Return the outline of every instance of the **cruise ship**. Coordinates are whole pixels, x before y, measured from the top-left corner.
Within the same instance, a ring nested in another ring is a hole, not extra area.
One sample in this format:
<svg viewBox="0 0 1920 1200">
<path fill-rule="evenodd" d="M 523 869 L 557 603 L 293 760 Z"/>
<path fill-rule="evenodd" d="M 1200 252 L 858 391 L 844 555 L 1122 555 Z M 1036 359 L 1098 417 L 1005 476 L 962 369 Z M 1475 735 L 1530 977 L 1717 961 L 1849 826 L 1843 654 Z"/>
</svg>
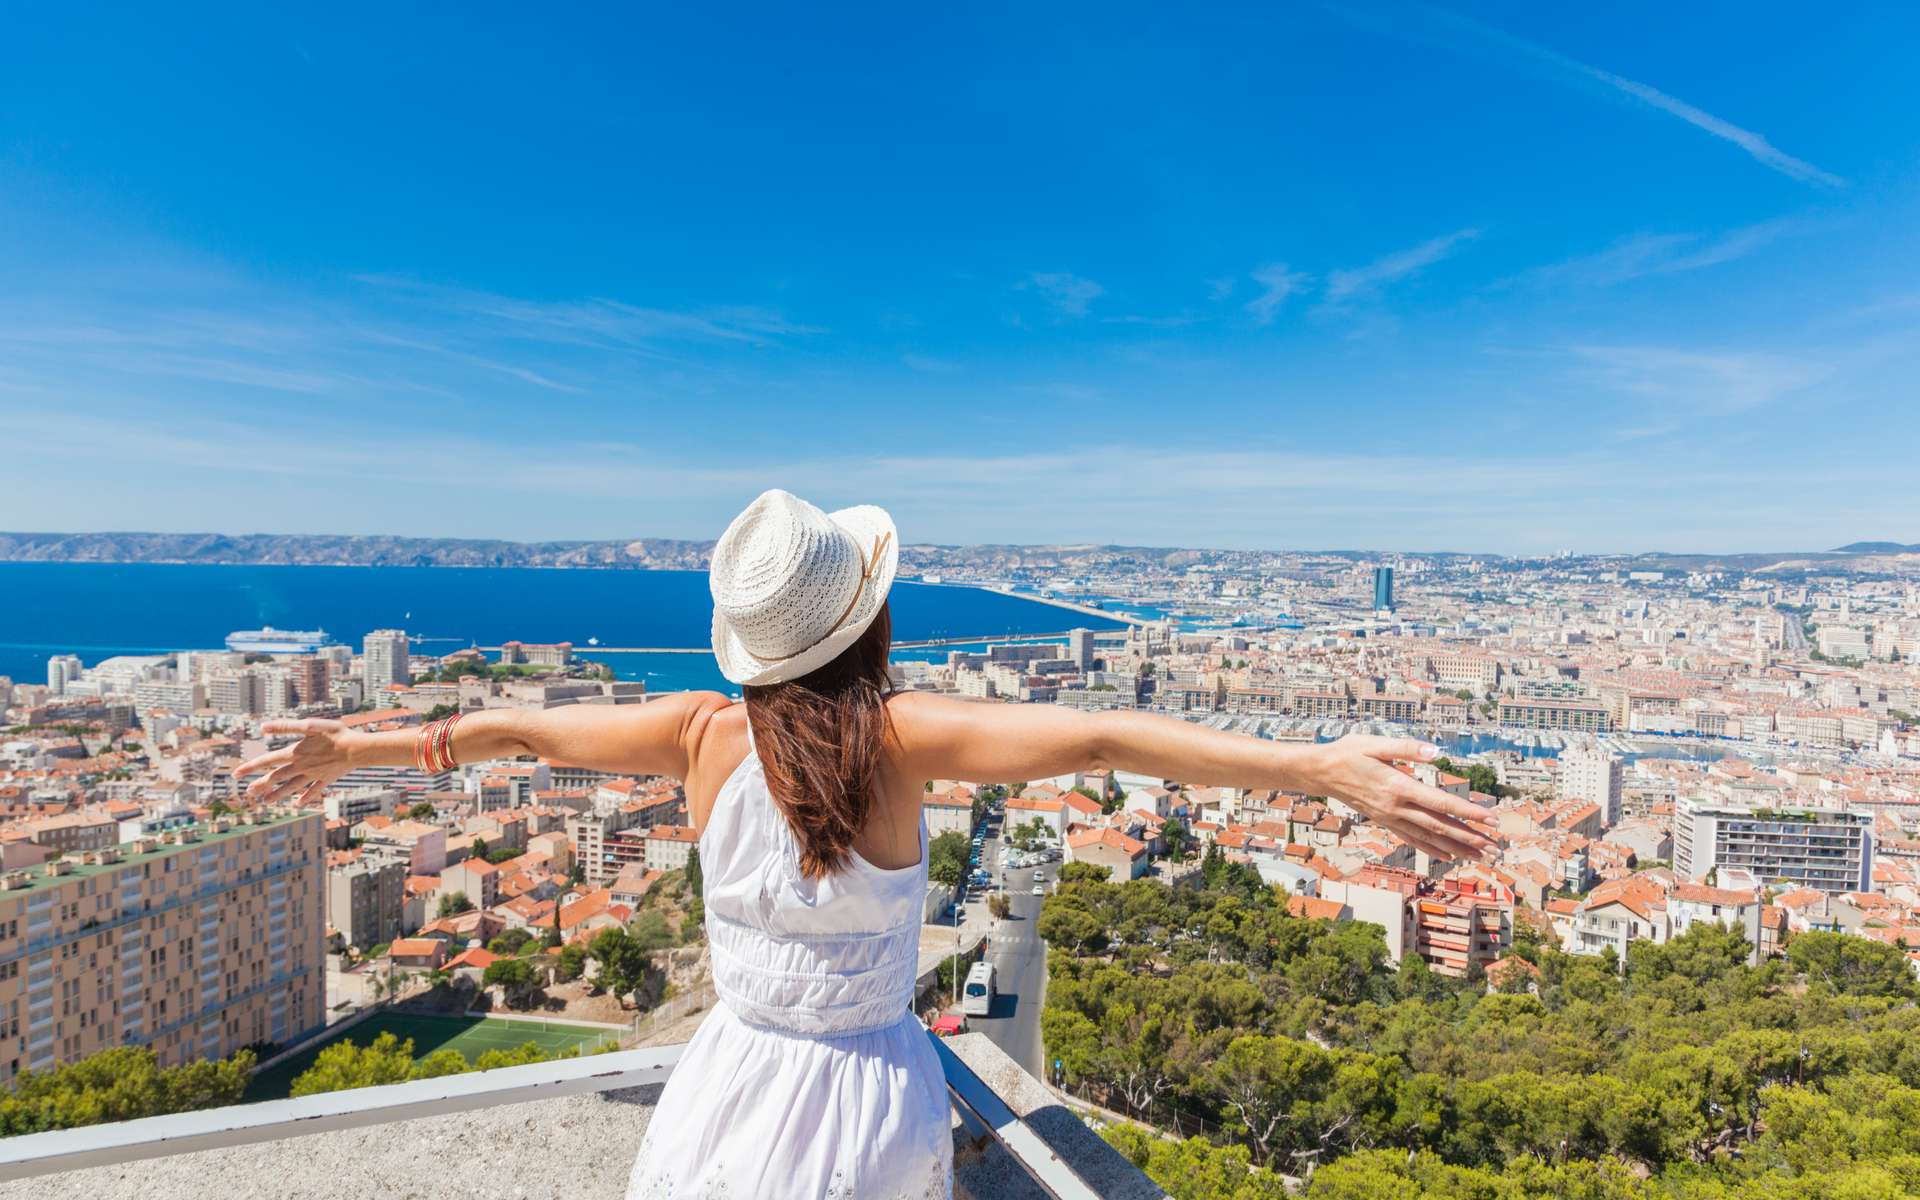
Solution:
<svg viewBox="0 0 1920 1200">
<path fill-rule="evenodd" d="M 268 626 L 257 630 L 235 631 L 226 637 L 226 649 L 236 652 L 260 654 L 310 654 L 334 642 L 324 630 L 302 631 L 281 630 Z"/>
</svg>

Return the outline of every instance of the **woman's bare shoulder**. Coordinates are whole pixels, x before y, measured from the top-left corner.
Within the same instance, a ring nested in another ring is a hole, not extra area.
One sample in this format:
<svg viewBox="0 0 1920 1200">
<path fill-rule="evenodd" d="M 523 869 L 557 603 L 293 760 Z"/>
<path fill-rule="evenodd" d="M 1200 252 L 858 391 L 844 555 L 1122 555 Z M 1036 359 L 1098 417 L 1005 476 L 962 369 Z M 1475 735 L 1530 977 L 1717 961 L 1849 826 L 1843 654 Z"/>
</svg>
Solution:
<svg viewBox="0 0 1920 1200">
<path fill-rule="evenodd" d="M 690 708 L 688 716 L 687 737 L 691 758 L 705 759 L 712 749 L 723 749 L 736 740 L 743 742 L 747 736 L 748 722 L 746 705 L 716 692 L 688 693 Z"/>
</svg>

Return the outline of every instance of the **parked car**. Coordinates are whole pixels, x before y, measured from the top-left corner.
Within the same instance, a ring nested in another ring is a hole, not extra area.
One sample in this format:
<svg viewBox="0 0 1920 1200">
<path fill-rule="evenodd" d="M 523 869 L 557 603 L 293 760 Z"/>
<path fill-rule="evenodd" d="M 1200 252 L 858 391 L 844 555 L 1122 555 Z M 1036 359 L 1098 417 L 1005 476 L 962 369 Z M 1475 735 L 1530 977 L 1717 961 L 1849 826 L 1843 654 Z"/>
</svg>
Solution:
<svg viewBox="0 0 1920 1200">
<path fill-rule="evenodd" d="M 969 1028 L 965 1016 L 955 1013 L 945 1013 L 935 1019 L 930 1028 L 936 1036 L 949 1037 L 968 1032 Z"/>
</svg>

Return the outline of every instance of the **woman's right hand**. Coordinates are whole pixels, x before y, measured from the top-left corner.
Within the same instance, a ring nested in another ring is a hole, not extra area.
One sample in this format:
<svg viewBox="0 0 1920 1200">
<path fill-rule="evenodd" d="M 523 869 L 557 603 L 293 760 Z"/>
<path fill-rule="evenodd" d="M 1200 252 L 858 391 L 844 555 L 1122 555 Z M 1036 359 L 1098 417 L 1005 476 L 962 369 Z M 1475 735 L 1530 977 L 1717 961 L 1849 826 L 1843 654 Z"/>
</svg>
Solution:
<svg viewBox="0 0 1920 1200">
<path fill-rule="evenodd" d="M 301 733 L 301 740 L 243 763 L 233 773 L 238 778 L 260 773 L 262 777 L 248 786 L 245 795 L 250 799 L 271 803 L 294 794 L 303 802 L 315 796 L 352 768 L 350 749 L 353 740 L 365 736 L 347 728 L 340 720 L 316 719 L 272 720 L 262 725 L 262 734 Z"/>
</svg>

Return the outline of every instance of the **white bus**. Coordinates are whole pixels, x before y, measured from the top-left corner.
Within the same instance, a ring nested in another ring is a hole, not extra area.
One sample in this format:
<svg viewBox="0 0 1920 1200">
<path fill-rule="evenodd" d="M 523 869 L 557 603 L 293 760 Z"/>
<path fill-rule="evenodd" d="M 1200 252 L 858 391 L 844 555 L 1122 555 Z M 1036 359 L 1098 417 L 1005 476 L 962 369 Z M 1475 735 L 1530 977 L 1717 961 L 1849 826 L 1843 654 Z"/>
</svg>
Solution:
<svg viewBox="0 0 1920 1200">
<path fill-rule="evenodd" d="M 961 1004 L 961 1012 L 968 1016 L 989 1016 L 996 991 L 996 975 L 994 966 L 985 960 L 975 963 L 965 980 Z"/>
</svg>

